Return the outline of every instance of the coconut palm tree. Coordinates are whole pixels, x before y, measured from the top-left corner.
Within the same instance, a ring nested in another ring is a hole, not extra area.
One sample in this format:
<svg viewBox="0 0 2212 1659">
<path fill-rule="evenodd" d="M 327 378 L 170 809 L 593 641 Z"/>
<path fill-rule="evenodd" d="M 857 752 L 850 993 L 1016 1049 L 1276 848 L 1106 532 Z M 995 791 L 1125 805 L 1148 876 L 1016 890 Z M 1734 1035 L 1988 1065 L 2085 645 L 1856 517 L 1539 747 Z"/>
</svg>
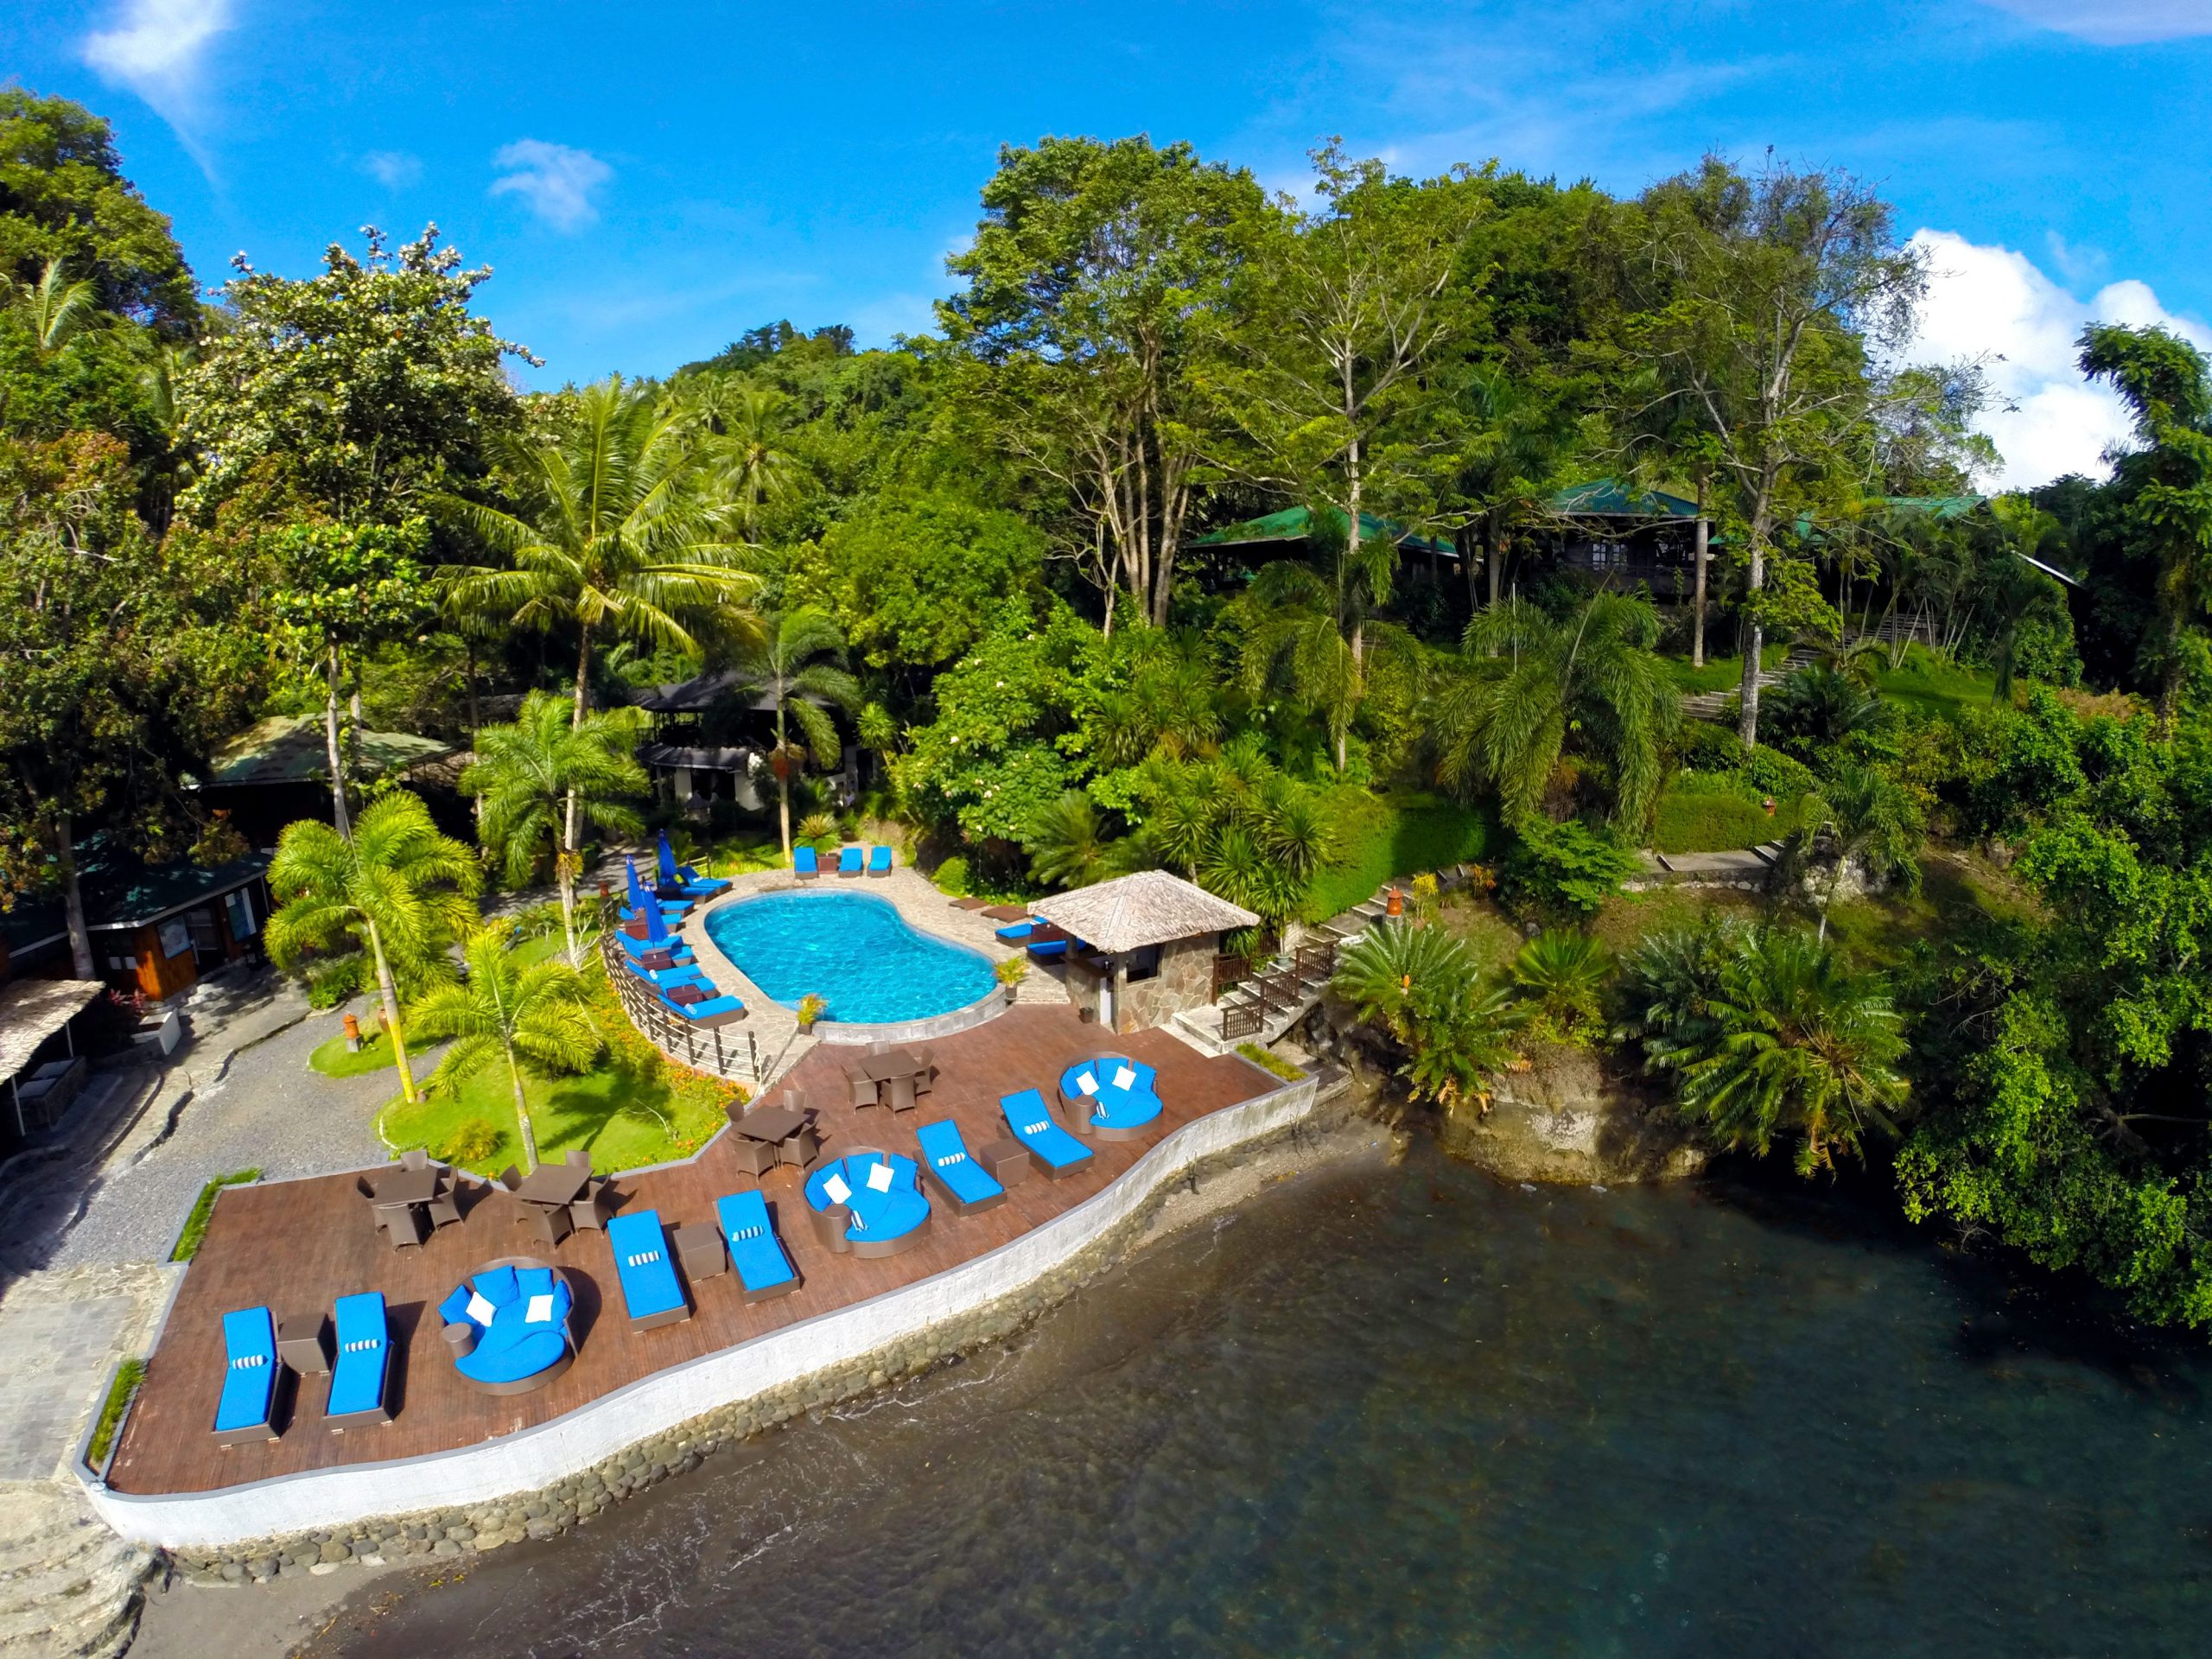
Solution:
<svg viewBox="0 0 2212 1659">
<path fill-rule="evenodd" d="M 480 799 L 479 839 L 485 850 L 501 860 L 510 884 L 528 882 L 540 859 L 550 849 L 562 906 L 567 957 L 572 967 L 583 965 L 575 919 L 575 883 L 582 871 L 581 849 L 568 830 L 572 818 L 615 834 L 637 835 L 645 826 L 628 799 L 645 793 L 650 782 L 633 754 L 637 723 L 628 712 L 590 715 L 576 725 L 565 698 L 536 690 L 526 696 L 514 724 L 487 727 L 478 734 L 475 761 L 461 775 L 460 788 Z"/>
<path fill-rule="evenodd" d="M 762 508 L 796 499 L 810 479 L 805 465 L 783 446 L 791 400 L 742 376 L 732 374 L 704 377 L 686 391 L 685 405 L 705 427 L 704 464 L 719 480 L 734 507 L 737 524 L 748 537 L 756 532 Z"/>
<path fill-rule="evenodd" d="M 858 682 L 841 665 L 846 643 L 835 620 L 821 609 L 804 607 L 779 613 L 761 615 L 757 632 L 740 644 L 735 664 L 741 679 L 772 701 L 776 744 L 770 761 L 777 781 L 783 851 L 787 862 L 791 851 L 790 791 L 791 774 L 809 758 L 825 769 L 835 766 L 842 751 L 836 726 L 827 710 L 832 707 L 854 715 L 862 702 Z M 790 728 L 794 725 L 803 743 L 792 741 Z"/>
<path fill-rule="evenodd" d="M 509 949 L 505 928 L 488 925 L 471 931 L 463 948 L 468 971 L 464 982 L 437 987 L 414 1004 L 408 1015 L 418 1033 L 430 1039 L 454 1039 L 430 1081 L 433 1087 L 453 1085 L 495 1059 L 504 1060 L 511 1084 L 526 1173 L 537 1166 L 537 1151 L 524 1075 L 570 1075 L 585 1071 L 597 1060 L 605 1046 L 587 1007 L 587 982 L 575 968 L 554 958 L 524 966 Z"/>
<path fill-rule="evenodd" d="M 1600 592 L 1561 622 L 1520 598 L 1477 614 L 1466 631 L 1464 658 L 1433 701 L 1439 776 L 1462 791 L 1484 783 L 1496 789 L 1510 819 L 1531 816 L 1567 743 L 1601 760 L 1611 771 L 1616 823 L 1641 829 L 1657 798 L 1664 744 L 1680 721 L 1680 696 L 1655 650 L 1661 626 L 1654 606 L 1643 598 Z"/>
<path fill-rule="evenodd" d="M 52 356 L 76 336 L 96 325 L 99 319 L 97 288 L 91 280 L 69 281 L 67 260 L 56 257 L 46 262 L 38 282 L 16 283 L 3 277 L 6 301 L 30 329 L 36 349 L 41 356 Z"/>
<path fill-rule="evenodd" d="M 1727 1145 L 1766 1154 L 1777 1135 L 1798 1141 L 1793 1161 L 1801 1174 L 1831 1166 L 1836 1152 L 1857 1157 L 1869 1130 L 1896 1133 L 1896 1114 L 1907 1100 L 1908 1085 L 1897 1068 L 1906 1050 L 1895 1011 L 1876 981 L 1852 974 L 1822 943 L 1802 931 L 1770 930 L 1747 934 L 1723 960 L 1704 1015 L 1681 1038 L 1645 1039 L 1648 1062 L 1678 1074 L 1680 1103 Z"/>
<path fill-rule="evenodd" d="M 316 820 L 296 821 L 283 830 L 267 880 L 278 905 L 265 930 L 268 949 L 277 965 L 289 969 L 314 955 L 358 946 L 371 959 L 404 1096 L 410 1103 L 419 1098 L 404 1034 L 397 975 L 436 974 L 447 941 L 474 925 L 481 868 L 467 846 L 439 831 L 419 797 L 401 791 L 373 803 L 353 822 L 351 839 Z"/>
</svg>

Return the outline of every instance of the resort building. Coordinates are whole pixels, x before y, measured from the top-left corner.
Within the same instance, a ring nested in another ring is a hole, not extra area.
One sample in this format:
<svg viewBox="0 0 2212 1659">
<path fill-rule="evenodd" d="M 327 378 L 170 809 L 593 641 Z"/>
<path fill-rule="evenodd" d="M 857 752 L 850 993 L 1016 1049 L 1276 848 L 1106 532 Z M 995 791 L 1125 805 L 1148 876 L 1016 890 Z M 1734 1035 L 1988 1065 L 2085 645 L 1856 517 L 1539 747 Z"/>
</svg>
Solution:
<svg viewBox="0 0 2212 1659">
<path fill-rule="evenodd" d="M 1109 1030 L 1130 1031 L 1163 1025 L 1176 1013 L 1205 1006 L 1215 997 L 1215 961 L 1224 952 L 1224 934 L 1258 925 L 1259 917 L 1167 872 L 1144 871 L 1044 899 L 1031 906 L 1033 915 L 1074 939 L 1063 961 L 1070 1001 Z"/>
</svg>

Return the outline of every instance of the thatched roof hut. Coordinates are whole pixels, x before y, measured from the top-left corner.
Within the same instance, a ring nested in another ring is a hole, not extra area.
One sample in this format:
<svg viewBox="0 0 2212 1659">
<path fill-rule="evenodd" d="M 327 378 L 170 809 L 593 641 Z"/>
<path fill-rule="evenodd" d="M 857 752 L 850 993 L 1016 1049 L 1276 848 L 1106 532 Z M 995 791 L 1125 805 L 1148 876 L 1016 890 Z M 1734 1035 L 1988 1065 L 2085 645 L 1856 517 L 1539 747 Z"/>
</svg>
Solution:
<svg viewBox="0 0 2212 1659">
<path fill-rule="evenodd" d="M 1259 917 L 1166 871 L 1152 870 L 1127 875 L 1037 901 L 1030 907 L 1034 914 L 1109 956 L 1256 925 Z"/>
</svg>

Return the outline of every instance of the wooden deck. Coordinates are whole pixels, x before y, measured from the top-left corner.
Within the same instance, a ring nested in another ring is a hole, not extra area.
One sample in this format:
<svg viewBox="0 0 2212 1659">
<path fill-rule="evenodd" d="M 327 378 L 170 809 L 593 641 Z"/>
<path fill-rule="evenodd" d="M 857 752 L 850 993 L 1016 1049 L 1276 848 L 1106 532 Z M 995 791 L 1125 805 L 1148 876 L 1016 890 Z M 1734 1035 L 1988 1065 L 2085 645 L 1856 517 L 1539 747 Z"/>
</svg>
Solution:
<svg viewBox="0 0 2212 1659">
<path fill-rule="evenodd" d="M 486 1396 L 460 1379 L 440 1339 L 435 1306 L 474 1268 L 490 1258 L 535 1251 L 503 1196 L 465 1187 L 463 1222 L 439 1230 L 423 1249 L 393 1252 L 376 1232 L 351 1174 L 228 1190 L 181 1287 L 106 1477 L 116 1491 L 148 1495 L 206 1491 L 304 1471 L 456 1450 L 543 1422 L 648 1374 L 921 1280 L 997 1247 L 1091 1198 L 1167 1134 L 1198 1117 L 1268 1091 L 1274 1081 L 1241 1058 L 1205 1057 L 1160 1031 L 1112 1037 L 1063 1007 L 1016 1007 L 984 1027 L 932 1043 L 939 1073 L 935 1090 L 906 1121 L 837 1104 L 838 1051 L 824 1047 L 806 1057 L 788 1081 L 810 1091 L 829 1138 L 824 1157 L 867 1144 L 914 1155 L 913 1124 L 951 1116 L 972 1150 L 1005 1133 L 999 1098 L 1031 1086 L 1052 1098 L 1063 1068 L 1098 1052 L 1128 1052 L 1157 1067 L 1164 1116 L 1141 1140 L 1116 1145 L 1092 1140 L 1093 1166 L 1062 1182 L 1032 1174 L 996 1209 L 961 1217 L 934 1199 L 927 1237 L 904 1255 L 875 1262 L 827 1252 L 815 1242 L 797 1170 L 779 1170 L 760 1179 L 736 1168 L 725 1132 L 686 1166 L 615 1179 L 622 1211 L 657 1209 L 664 1225 L 712 1221 L 715 1198 L 757 1183 L 766 1192 L 804 1287 L 786 1297 L 747 1307 L 734 1273 L 691 1287 L 692 1319 L 643 1333 L 627 1328 L 604 1234 L 577 1232 L 552 1255 L 575 1287 L 576 1363 L 547 1389 L 517 1397 Z M 210 1431 L 223 1376 L 222 1313 L 264 1304 L 277 1317 L 330 1306 L 337 1296 L 366 1288 L 385 1294 L 396 1342 L 391 1424 L 331 1431 L 322 1419 L 327 1378 L 283 1376 L 277 1441 L 219 1449 Z"/>
</svg>

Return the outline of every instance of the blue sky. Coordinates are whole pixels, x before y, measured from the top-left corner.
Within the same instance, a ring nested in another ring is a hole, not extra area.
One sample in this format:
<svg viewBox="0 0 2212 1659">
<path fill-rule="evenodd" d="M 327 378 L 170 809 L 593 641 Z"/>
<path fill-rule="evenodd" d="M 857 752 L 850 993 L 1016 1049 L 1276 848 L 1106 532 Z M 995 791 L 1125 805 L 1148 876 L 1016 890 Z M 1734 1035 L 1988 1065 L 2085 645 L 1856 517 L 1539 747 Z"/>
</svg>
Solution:
<svg viewBox="0 0 2212 1659">
<path fill-rule="evenodd" d="M 1707 150 L 1849 168 L 1881 186 L 1939 267 L 1924 345 L 1932 354 L 1985 356 L 2014 407 L 1989 417 L 2017 483 L 2093 461 L 2114 425 L 2111 406 L 2072 378 L 2064 344 L 2088 315 L 2167 321 L 2211 344 L 2212 0 L 1830 0 L 1820 4 L 1503 0 L 1500 3 L 1005 5 L 1001 7 L 334 3 L 322 0 L 19 0 L 0 12 L 0 76 L 86 101 L 114 120 L 130 172 L 175 225 L 202 282 L 219 283 L 234 251 L 269 270 L 307 272 L 326 243 L 369 222 L 405 234 L 433 218 L 472 260 L 496 266 L 482 302 L 499 327 L 548 360 L 536 384 L 671 369 L 765 320 L 852 323 L 868 343 L 928 326 L 945 253 L 966 236 L 998 145 L 1052 132 L 1184 137 L 1281 187 L 1300 183 L 1304 151 L 1329 133 L 1416 173 L 1487 158 L 1632 192 Z"/>
</svg>

